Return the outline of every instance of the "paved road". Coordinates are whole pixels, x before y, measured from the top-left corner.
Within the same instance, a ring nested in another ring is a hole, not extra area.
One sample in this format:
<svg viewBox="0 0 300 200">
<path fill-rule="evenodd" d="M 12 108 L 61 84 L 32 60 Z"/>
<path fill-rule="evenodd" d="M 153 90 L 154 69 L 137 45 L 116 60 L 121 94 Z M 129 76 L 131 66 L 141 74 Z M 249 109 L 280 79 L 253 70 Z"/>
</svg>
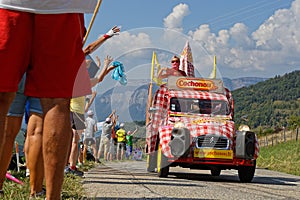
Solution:
<svg viewBox="0 0 300 200">
<path fill-rule="evenodd" d="M 143 161 L 135 161 L 119 162 L 108 162 L 93 169 L 86 173 L 83 181 L 83 185 L 87 193 L 87 199 L 155 199 L 180 199 L 184 200 L 191 199 L 251 199 L 273 199 L 300 199 L 300 177 L 276 172 L 263 169 L 257 169 L 252 183 L 240 183 L 237 174 L 236 170 L 224 170 L 219 177 L 211 177 L 210 171 L 200 170 L 192 170 L 180 168 L 170 168 L 170 173 L 168 178 L 158 178 L 155 173 L 147 173 L 145 165 L 147 164 Z"/>
</svg>

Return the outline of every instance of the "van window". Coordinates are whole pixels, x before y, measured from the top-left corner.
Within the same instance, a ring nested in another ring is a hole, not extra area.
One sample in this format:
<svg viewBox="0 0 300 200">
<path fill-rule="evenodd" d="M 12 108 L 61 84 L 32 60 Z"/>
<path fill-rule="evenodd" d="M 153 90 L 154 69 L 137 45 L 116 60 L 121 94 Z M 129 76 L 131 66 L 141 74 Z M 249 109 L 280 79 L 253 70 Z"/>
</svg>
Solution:
<svg viewBox="0 0 300 200">
<path fill-rule="evenodd" d="M 229 105 L 228 107 L 228 102 L 223 100 L 218 100 L 200 99 L 182 98 L 178 98 L 174 97 L 170 99 L 170 111 L 177 112 L 182 112 L 200 114 L 205 114 L 222 115 L 226 115 L 230 114 Z"/>
</svg>

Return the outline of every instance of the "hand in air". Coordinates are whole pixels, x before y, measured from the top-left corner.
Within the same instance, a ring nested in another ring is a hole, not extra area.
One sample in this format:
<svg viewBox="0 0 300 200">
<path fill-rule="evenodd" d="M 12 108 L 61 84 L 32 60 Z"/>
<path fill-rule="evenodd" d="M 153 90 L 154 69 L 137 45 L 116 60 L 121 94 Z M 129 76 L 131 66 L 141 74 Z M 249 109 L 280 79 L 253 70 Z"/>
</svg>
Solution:
<svg viewBox="0 0 300 200">
<path fill-rule="evenodd" d="M 113 27 L 113 28 L 108 31 L 105 35 L 107 37 L 111 37 L 115 35 L 118 35 L 120 31 L 120 27 L 116 26 Z"/>
</svg>

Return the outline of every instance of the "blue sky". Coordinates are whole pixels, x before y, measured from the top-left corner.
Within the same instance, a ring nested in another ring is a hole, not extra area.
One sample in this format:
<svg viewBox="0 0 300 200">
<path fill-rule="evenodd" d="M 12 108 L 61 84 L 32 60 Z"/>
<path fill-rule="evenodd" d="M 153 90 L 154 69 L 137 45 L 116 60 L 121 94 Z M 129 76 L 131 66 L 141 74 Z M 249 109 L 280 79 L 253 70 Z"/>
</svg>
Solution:
<svg viewBox="0 0 300 200">
<path fill-rule="evenodd" d="M 168 66 L 173 53 L 180 55 L 186 41 L 189 41 L 193 54 L 195 69 L 203 78 L 210 74 L 213 64 L 213 55 L 217 56 L 218 77 L 238 78 L 243 77 L 265 77 L 269 78 L 291 72 L 300 68 L 300 0 L 196 0 L 127 0 L 103 0 L 90 34 L 86 44 L 94 40 L 115 25 L 122 25 L 121 34 L 112 38 L 92 54 L 93 58 L 97 55 L 103 60 L 104 56 L 109 55 L 124 64 L 129 78 L 139 77 L 143 79 L 149 77 L 152 51 L 157 51 L 159 62 L 164 66 Z M 86 26 L 88 26 L 92 15 L 88 14 L 86 18 Z"/>
<path fill-rule="evenodd" d="M 122 25 L 120 35 L 111 38 L 92 54 L 92 57 L 99 56 L 101 60 L 107 55 L 111 55 L 114 59 L 123 63 L 125 67 L 128 83 L 126 87 L 122 86 L 110 77 L 106 77 L 103 82 L 96 86 L 97 93 L 101 95 L 113 87 L 113 93 L 110 100 L 112 109 L 121 110 L 120 117 L 124 119 L 130 115 L 128 108 L 132 95 L 142 84 L 149 83 L 150 75 L 152 52 L 156 51 L 160 65 L 169 66 L 171 57 L 175 54 L 180 55 L 187 40 L 191 47 L 195 69 L 197 76 L 208 77 L 213 69 L 213 56 L 217 55 L 217 78 L 263 77 L 269 78 L 291 72 L 300 69 L 300 0 L 175 0 L 103 0 L 87 42 L 87 44 L 97 39 L 98 36 L 104 34 L 114 25 Z M 90 14 L 85 17 L 87 27 L 92 15 Z M 120 96 L 119 90 L 127 91 L 125 96 Z M 141 101 L 147 97 L 139 97 Z"/>
<path fill-rule="evenodd" d="M 277 10 L 290 7 L 293 0 L 210 0 L 187 0 L 183 1 L 177 0 L 130 0 L 126 1 L 122 0 L 103 0 L 95 21 L 95 26 L 93 27 L 93 31 L 90 37 L 97 37 L 98 34 L 103 33 L 110 27 L 115 24 L 121 24 L 124 31 L 130 29 L 144 27 L 164 27 L 163 19 L 172 12 L 172 9 L 179 4 L 182 3 L 189 5 L 190 14 L 183 19 L 183 26 L 185 31 L 194 29 L 198 27 L 202 24 L 210 24 L 212 31 L 218 32 L 221 29 L 227 29 L 237 22 L 243 22 L 248 26 L 250 31 L 255 30 Z M 91 15 L 86 15 L 86 24 L 90 22 Z"/>
</svg>

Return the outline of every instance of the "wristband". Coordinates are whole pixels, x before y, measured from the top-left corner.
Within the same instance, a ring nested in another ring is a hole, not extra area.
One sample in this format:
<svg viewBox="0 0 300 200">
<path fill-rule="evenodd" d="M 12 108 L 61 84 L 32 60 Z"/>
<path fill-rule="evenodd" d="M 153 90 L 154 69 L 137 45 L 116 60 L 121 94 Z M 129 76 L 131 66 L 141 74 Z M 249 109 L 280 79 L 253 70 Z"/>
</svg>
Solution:
<svg viewBox="0 0 300 200">
<path fill-rule="evenodd" d="M 112 36 L 105 34 L 102 36 L 106 39 L 110 38 Z"/>
</svg>

